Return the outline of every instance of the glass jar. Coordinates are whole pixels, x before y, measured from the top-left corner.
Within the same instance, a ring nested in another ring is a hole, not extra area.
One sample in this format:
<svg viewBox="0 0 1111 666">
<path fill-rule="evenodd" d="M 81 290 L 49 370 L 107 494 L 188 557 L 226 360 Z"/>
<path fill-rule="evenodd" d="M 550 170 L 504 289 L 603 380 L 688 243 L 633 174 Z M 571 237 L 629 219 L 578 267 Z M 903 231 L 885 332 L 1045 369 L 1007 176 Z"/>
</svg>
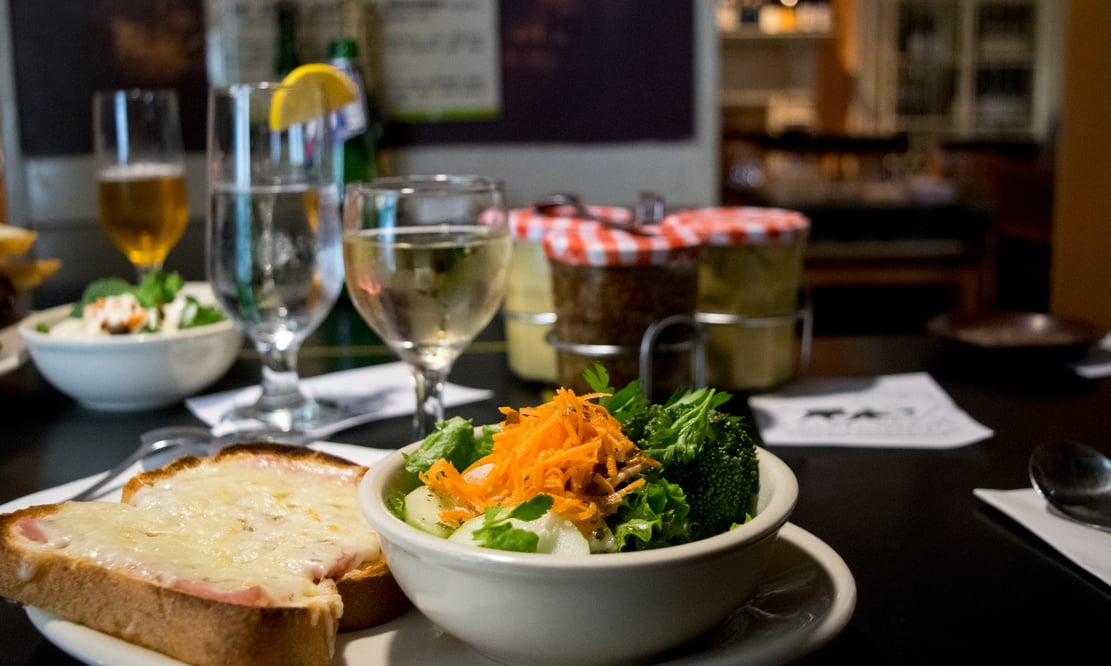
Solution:
<svg viewBox="0 0 1111 666">
<path fill-rule="evenodd" d="M 707 374 L 710 385 L 723 389 L 753 391 L 777 386 L 795 375 L 809 345 L 809 311 L 800 305 L 799 297 L 804 251 L 810 225 L 809 219 L 800 213 L 782 209 L 754 207 L 720 207 L 682 211 L 668 216 L 660 223 L 663 227 L 688 229 L 698 234 L 705 244 L 700 269 L 696 318 L 706 329 Z"/>
<path fill-rule="evenodd" d="M 504 310 L 508 364 L 511 371 L 519 378 L 554 385 L 558 381 L 555 350 L 546 339 L 557 317 L 553 301 L 551 272 L 542 241 L 546 233 L 553 229 L 565 229 L 588 221 L 575 216 L 571 206 L 556 206 L 541 213 L 533 208 L 511 210 L 509 216 L 510 233 L 513 239 L 513 252 L 510 265 L 510 280 Z M 592 215 L 620 221 L 631 221 L 632 213 L 625 208 L 602 206 L 588 206 Z"/>
<path fill-rule="evenodd" d="M 560 384 L 581 393 L 590 390 L 583 377 L 584 371 L 601 362 L 616 389 L 639 377 L 652 388 L 654 396 L 667 395 L 680 385 L 692 386 L 692 369 L 696 364 L 692 351 L 694 305 L 697 293 L 700 238 L 685 230 L 642 225 L 636 234 L 592 222 L 547 232 L 543 243 L 551 269 L 556 321 L 550 338 L 557 351 L 557 376 Z M 685 315 L 693 324 L 686 331 L 676 326 L 659 333 L 654 353 L 650 354 L 651 376 L 641 377 L 641 344 L 660 322 Z"/>
</svg>

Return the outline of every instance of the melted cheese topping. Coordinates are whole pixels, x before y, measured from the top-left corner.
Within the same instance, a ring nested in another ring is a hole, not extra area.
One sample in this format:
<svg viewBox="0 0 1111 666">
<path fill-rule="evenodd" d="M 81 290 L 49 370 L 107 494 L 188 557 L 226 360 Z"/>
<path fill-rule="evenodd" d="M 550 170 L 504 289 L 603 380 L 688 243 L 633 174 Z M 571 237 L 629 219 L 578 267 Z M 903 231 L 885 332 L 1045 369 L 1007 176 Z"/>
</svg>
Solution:
<svg viewBox="0 0 1111 666">
<path fill-rule="evenodd" d="M 362 517 L 357 501 L 358 471 L 267 456 L 254 456 L 201 465 L 174 474 L 136 493 L 129 504 L 72 501 L 57 513 L 36 520 L 22 532 L 33 548 L 65 551 L 67 557 L 83 559 L 153 583 L 215 599 L 251 605 L 310 605 L 317 602 L 340 603 L 333 578 L 379 555 L 378 539 Z"/>
</svg>

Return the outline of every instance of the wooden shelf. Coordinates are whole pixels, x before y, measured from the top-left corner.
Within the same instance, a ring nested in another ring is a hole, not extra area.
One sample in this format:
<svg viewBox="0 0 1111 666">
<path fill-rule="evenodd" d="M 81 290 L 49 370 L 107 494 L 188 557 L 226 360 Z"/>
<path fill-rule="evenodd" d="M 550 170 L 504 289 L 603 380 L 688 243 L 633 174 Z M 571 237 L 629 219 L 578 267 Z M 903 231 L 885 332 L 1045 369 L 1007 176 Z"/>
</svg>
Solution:
<svg viewBox="0 0 1111 666">
<path fill-rule="evenodd" d="M 815 32 L 798 32 L 766 33 L 756 29 L 743 29 L 732 31 L 719 31 L 719 36 L 723 42 L 766 41 L 822 41 L 835 39 L 835 33 L 831 31 Z"/>
</svg>

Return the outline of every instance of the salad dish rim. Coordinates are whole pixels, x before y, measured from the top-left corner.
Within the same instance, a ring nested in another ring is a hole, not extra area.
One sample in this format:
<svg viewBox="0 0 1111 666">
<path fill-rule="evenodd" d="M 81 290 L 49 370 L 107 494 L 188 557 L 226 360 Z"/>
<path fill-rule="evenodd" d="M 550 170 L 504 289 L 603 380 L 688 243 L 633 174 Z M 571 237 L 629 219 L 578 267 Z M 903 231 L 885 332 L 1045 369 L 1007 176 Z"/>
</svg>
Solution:
<svg viewBox="0 0 1111 666">
<path fill-rule="evenodd" d="M 71 303 L 56 306 L 30 314 L 19 323 L 19 332 L 26 342 L 44 347 L 67 348 L 90 348 L 134 345 L 146 343 L 157 343 L 168 344 L 179 340 L 199 337 L 214 333 L 229 331 L 236 328 L 233 321 L 226 317 L 220 321 L 168 332 L 164 331 L 108 335 L 93 337 L 57 337 L 36 329 L 40 324 L 55 325 L 68 318 L 75 304 Z"/>
<path fill-rule="evenodd" d="M 572 570 L 580 572 L 592 570 L 602 574 L 614 568 L 649 567 L 714 558 L 726 555 L 735 548 L 774 536 L 789 519 L 797 503 L 798 485 L 794 473 L 783 460 L 761 447 L 756 447 L 762 484 L 771 476 L 777 482 L 771 500 L 745 524 L 725 532 L 686 543 L 646 550 L 582 555 L 513 552 L 479 547 L 458 543 L 426 533 L 395 516 L 386 505 L 386 494 L 394 491 L 394 481 L 401 472 L 405 454 L 417 449 L 419 442 L 399 449 L 374 465 L 360 483 L 359 496 L 363 514 L 372 527 L 389 545 L 409 551 L 419 550 L 421 556 L 442 563 L 473 567 L 494 564 L 508 569 L 504 572 L 543 570 L 553 573 Z"/>
</svg>

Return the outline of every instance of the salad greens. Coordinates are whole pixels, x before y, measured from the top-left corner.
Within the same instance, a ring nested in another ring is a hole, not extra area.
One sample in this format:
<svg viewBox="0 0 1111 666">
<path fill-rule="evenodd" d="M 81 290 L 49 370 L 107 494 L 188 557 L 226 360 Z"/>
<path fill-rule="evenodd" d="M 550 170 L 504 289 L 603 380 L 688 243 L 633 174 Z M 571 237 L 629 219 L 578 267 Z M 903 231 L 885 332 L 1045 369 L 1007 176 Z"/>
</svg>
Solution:
<svg viewBox="0 0 1111 666">
<path fill-rule="evenodd" d="M 122 278 L 105 278 L 96 280 L 87 285 L 80 300 L 74 303 L 70 316 L 78 319 L 84 314 L 84 308 L 100 299 L 127 294 L 132 294 L 143 308 L 154 308 L 163 306 L 173 302 L 185 285 L 184 279 L 176 272 L 166 273 L 159 271 L 144 276 L 138 285 L 134 285 Z M 186 295 L 179 328 L 190 328 L 218 322 L 224 319 L 222 312 L 215 306 L 203 305 L 192 296 Z"/>
<path fill-rule="evenodd" d="M 528 501 L 511 508 L 496 506 L 486 508 L 483 518 L 483 525 L 473 532 L 475 544 L 485 547 L 502 550 L 522 552 L 537 552 L 540 537 L 532 531 L 514 527 L 510 521 L 514 519 L 527 522 L 539 519 L 551 508 L 553 501 L 550 495 L 541 494 Z"/>
<path fill-rule="evenodd" d="M 619 390 L 610 387 L 608 374 L 600 364 L 584 375 L 593 391 L 609 394 L 597 400 L 621 425 L 621 430 L 654 464 L 639 465 L 635 473 L 644 483 L 630 484 L 627 492 L 622 492 L 619 504 L 605 519 L 606 535 L 590 534 L 593 552 L 608 552 L 649 549 L 684 543 L 718 534 L 747 521 L 754 512 L 759 491 L 759 476 L 756 446 L 743 419 L 720 411 L 731 395 L 709 388 L 676 391 L 665 403 L 651 403 L 635 380 Z M 411 454 L 406 456 L 406 470 L 415 476 L 425 473 L 437 461 L 444 458 L 460 473 L 493 450 L 493 429 L 486 428 L 477 436 L 470 420 L 455 417 L 444 422 Z M 522 551 L 536 550 L 537 536 L 508 523 L 509 519 L 533 520 L 551 507 L 552 497 L 540 495 L 515 507 L 486 507 L 482 527 L 475 531 L 475 543 L 486 547 Z M 391 498 L 390 507 L 400 519 L 407 519 L 404 498 Z"/>
<path fill-rule="evenodd" d="M 689 530 L 679 538 L 698 539 L 720 533 L 747 521 L 755 510 L 759 491 L 759 474 L 755 443 L 742 419 L 719 410 L 731 398 L 731 394 L 707 387 L 678 391 L 662 404 L 651 403 L 645 398 L 636 380 L 617 392 L 608 386 L 608 373 L 599 365 L 585 377 L 593 390 L 613 394 L 598 401 L 622 422 L 625 433 L 639 445 L 645 454 L 662 463 L 657 475 L 681 487 L 689 509 Z M 665 541 L 672 542 L 672 537 L 660 534 Z M 649 540 L 644 547 L 655 547 Z"/>
<path fill-rule="evenodd" d="M 436 424 L 434 431 L 427 436 L 420 447 L 406 458 L 406 469 L 415 474 L 425 471 L 437 460 L 442 458 L 447 460 L 459 470 L 463 470 L 473 462 L 488 454 L 493 448 L 493 429 L 486 428 L 481 438 L 474 437 L 474 427 L 470 420 L 454 417 Z"/>
</svg>

